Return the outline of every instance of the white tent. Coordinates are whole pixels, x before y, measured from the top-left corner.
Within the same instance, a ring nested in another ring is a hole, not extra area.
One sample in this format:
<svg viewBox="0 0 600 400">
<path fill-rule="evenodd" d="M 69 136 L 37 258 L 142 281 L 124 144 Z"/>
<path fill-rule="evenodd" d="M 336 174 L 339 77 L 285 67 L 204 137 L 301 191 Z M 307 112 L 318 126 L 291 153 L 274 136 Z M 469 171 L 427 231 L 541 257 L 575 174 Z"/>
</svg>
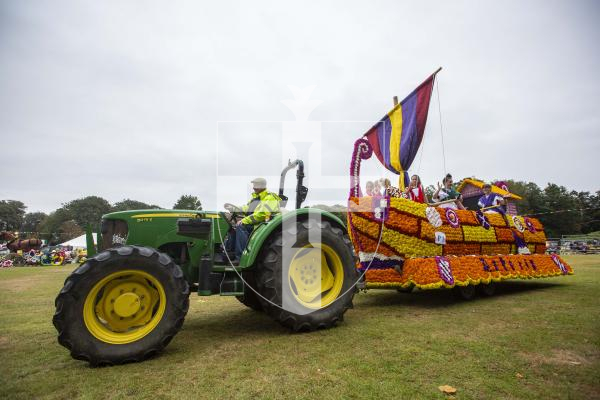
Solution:
<svg viewBox="0 0 600 400">
<path fill-rule="evenodd" d="M 80 236 L 60 244 L 60 246 L 71 246 L 74 248 L 87 248 L 86 235 L 84 234 Z M 93 233 L 94 239 L 94 243 L 97 243 L 97 233 Z"/>
</svg>

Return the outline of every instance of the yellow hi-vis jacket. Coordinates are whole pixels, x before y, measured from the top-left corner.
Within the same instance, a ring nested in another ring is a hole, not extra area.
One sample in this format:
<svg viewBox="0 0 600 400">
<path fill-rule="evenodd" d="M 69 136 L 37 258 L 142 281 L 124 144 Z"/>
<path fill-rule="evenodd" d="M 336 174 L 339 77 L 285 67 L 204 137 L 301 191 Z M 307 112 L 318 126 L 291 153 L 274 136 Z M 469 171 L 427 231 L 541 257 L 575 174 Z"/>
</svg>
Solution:
<svg viewBox="0 0 600 400">
<path fill-rule="evenodd" d="M 252 213 L 241 220 L 242 224 L 251 225 L 255 225 L 262 222 L 268 221 L 271 217 L 271 213 L 277 213 L 280 211 L 279 202 L 281 199 L 276 193 L 268 192 L 266 189 L 257 194 L 253 193 L 251 198 L 247 204 L 241 207 L 245 213 Z"/>
</svg>

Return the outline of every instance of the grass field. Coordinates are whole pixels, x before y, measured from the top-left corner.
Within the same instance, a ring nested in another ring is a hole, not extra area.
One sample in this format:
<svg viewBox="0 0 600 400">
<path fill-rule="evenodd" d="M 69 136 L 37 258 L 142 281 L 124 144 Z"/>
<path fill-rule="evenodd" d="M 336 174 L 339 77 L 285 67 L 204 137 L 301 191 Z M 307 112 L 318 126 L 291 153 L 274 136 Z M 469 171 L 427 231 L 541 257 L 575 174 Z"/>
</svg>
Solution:
<svg viewBox="0 0 600 400">
<path fill-rule="evenodd" d="M 265 316 L 244 307 L 233 298 L 192 296 L 190 310 L 182 330 L 161 355 L 144 363 L 104 368 L 91 368 L 85 363 L 71 359 L 66 349 L 58 345 L 51 321 L 54 310 L 54 299 L 72 267 L 25 267 L 0 270 L 0 398 L 84 399 L 167 398 L 404 398 L 449 399 L 437 387 L 448 384 L 458 389 L 455 399 L 566 399 L 600 398 L 600 256 L 566 256 L 575 269 L 575 276 L 502 283 L 495 297 L 466 302 L 458 301 L 447 291 L 418 292 L 410 294 L 374 290 L 355 296 L 355 309 L 348 311 L 344 322 L 334 329 L 305 334 L 291 334 Z"/>
</svg>

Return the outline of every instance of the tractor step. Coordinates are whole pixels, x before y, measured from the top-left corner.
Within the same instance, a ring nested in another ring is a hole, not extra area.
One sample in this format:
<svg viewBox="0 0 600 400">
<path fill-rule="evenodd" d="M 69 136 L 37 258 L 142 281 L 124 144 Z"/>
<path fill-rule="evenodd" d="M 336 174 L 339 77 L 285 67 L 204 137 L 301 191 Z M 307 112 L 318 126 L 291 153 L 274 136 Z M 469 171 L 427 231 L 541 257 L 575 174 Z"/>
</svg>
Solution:
<svg viewBox="0 0 600 400">
<path fill-rule="evenodd" d="M 244 283 L 240 276 L 238 272 L 234 271 L 227 271 L 224 275 L 220 285 L 220 296 L 240 296 L 244 295 Z"/>
<path fill-rule="evenodd" d="M 222 296 L 240 296 L 244 294 L 244 283 L 238 272 L 230 268 L 222 272 L 211 272 L 198 284 L 198 296 L 209 296 L 218 294 Z"/>
</svg>

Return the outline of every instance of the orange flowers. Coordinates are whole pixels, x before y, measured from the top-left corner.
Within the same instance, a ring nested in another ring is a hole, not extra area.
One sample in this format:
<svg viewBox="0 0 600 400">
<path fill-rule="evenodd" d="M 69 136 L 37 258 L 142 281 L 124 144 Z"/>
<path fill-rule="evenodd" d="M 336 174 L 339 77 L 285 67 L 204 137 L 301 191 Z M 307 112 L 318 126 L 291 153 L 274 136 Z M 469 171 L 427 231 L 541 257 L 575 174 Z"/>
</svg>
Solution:
<svg viewBox="0 0 600 400">
<path fill-rule="evenodd" d="M 443 246 L 443 255 L 466 255 L 479 254 L 481 250 L 481 245 L 477 243 L 450 243 Z"/>
<path fill-rule="evenodd" d="M 446 257 L 454 280 L 454 285 L 447 285 L 442 278 L 435 257 L 427 258 L 412 258 L 405 261 L 401 275 L 394 268 L 370 270 L 366 272 L 367 287 L 406 287 L 412 284 L 422 289 L 432 289 L 457 285 L 462 286 L 472 284 L 486 283 L 506 279 L 523 278 L 521 279 L 547 277 L 573 273 L 572 268 L 558 256 L 542 255 L 530 255 L 475 256 Z M 560 262 L 564 271 L 560 267 Z"/>
<path fill-rule="evenodd" d="M 501 243 L 513 243 L 514 241 L 513 233 L 512 233 L 511 229 L 507 228 L 496 228 L 495 231 L 496 231 L 497 241 Z"/>
<path fill-rule="evenodd" d="M 511 249 L 511 245 L 509 244 L 482 244 L 481 249 L 481 254 L 490 255 L 506 254 L 510 254 Z"/>
</svg>

